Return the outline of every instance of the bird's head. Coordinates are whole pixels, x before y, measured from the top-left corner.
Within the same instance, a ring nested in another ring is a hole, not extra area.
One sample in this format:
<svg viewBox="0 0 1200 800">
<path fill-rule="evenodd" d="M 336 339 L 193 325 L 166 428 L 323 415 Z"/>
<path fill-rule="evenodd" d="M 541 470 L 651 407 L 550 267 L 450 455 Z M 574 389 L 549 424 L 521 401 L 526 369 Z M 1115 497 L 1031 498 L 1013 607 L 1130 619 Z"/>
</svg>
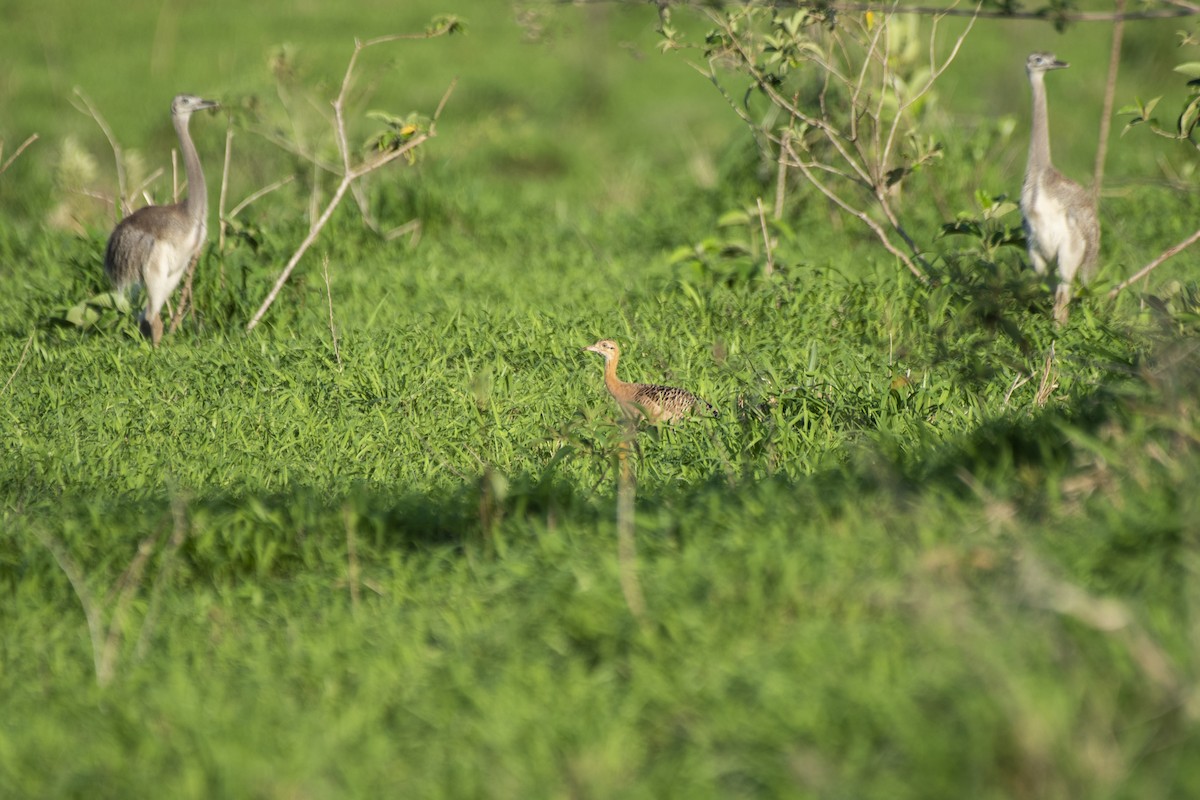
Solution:
<svg viewBox="0 0 1200 800">
<path fill-rule="evenodd" d="M 1045 52 L 1034 52 L 1028 56 L 1026 64 L 1027 72 L 1031 74 L 1038 73 L 1043 73 L 1052 70 L 1066 68 L 1070 65 L 1067 62 L 1059 61 L 1054 54 Z"/>
<path fill-rule="evenodd" d="M 619 347 L 615 341 L 608 339 L 603 339 L 583 349 L 586 351 L 594 352 L 603 356 L 606 361 L 608 361 L 619 356 Z"/>
<path fill-rule="evenodd" d="M 219 107 L 219 102 L 204 99 L 194 95 L 186 94 L 180 94 L 173 99 L 171 110 L 172 116 L 187 116 L 194 112 L 210 108 L 215 108 Z"/>
</svg>

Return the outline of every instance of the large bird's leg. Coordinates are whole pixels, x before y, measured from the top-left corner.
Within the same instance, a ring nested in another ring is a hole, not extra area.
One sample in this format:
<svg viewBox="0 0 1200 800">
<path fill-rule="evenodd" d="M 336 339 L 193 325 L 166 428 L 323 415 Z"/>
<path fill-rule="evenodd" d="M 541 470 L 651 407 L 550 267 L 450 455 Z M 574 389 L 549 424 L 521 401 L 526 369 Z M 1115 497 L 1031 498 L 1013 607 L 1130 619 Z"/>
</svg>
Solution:
<svg viewBox="0 0 1200 800">
<path fill-rule="evenodd" d="M 195 270 L 198 263 L 200 253 L 198 250 L 191 259 L 187 268 L 184 284 L 180 298 L 180 304 L 172 316 L 171 322 L 168 332 L 174 334 L 181 322 L 184 315 L 192 304 L 192 287 Z"/>
</svg>

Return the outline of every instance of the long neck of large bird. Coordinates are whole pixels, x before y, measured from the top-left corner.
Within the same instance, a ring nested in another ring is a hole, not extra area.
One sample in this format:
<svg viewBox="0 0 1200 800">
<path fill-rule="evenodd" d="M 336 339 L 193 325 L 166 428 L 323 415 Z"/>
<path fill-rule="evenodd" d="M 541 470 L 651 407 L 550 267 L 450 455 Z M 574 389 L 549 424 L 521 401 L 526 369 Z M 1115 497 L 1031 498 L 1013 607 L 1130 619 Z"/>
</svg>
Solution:
<svg viewBox="0 0 1200 800">
<path fill-rule="evenodd" d="M 1032 122 L 1027 173 L 1037 173 L 1051 167 L 1050 145 L 1048 127 L 1048 118 L 1047 101 L 1044 82 L 1044 72 L 1032 72 L 1030 76 L 1032 99 Z"/>
<path fill-rule="evenodd" d="M 623 385 L 621 380 L 617 376 L 617 366 L 619 355 L 614 355 L 610 358 L 606 359 L 604 376 L 606 385 L 610 391 L 615 392 Z"/>
<path fill-rule="evenodd" d="M 189 219 L 197 223 L 205 223 L 207 214 L 207 194 L 205 180 L 197 152 L 188 131 L 189 115 L 178 115 L 172 120 L 181 145 L 188 185 L 188 193 L 185 206 Z"/>
</svg>

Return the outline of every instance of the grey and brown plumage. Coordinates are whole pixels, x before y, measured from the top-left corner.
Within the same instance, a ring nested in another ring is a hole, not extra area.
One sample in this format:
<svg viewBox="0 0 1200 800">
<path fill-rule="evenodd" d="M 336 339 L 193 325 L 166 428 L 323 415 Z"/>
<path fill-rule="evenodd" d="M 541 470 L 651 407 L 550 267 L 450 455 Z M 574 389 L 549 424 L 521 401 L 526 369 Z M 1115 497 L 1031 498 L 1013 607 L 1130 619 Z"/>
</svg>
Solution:
<svg viewBox="0 0 1200 800">
<path fill-rule="evenodd" d="M 172 121 L 180 142 L 188 184 L 188 194 L 185 200 L 168 205 L 154 205 L 141 208 L 120 221 L 109 238 L 105 255 L 105 271 L 119 293 L 139 284 L 145 286 L 146 306 L 139 316 L 140 331 L 157 345 L 162 335 L 160 312 L 167 299 L 178 285 L 193 257 L 199 252 L 207 233 L 207 196 L 205 180 L 197 152 L 188 130 L 189 117 L 196 111 L 217 107 L 218 103 L 187 94 L 174 97 L 171 107 Z"/>
<path fill-rule="evenodd" d="M 1068 318 L 1072 282 L 1077 274 L 1084 284 L 1094 275 L 1099 252 L 1100 229 L 1095 201 L 1091 193 L 1056 170 L 1051 163 L 1047 103 L 1044 77 L 1046 72 L 1068 67 L 1067 63 L 1058 60 L 1053 54 L 1036 52 L 1028 57 L 1026 65 L 1032 96 L 1032 121 L 1028 162 L 1021 193 L 1021 205 L 1031 265 L 1038 274 L 1045 274 L 1049 264 L 1054 263 L 1058 272 L 1054 311 L 1056 321 L 1062 323 Z"/>
<path fill-rule="evenodd" d="M 604 378 L 606 387 L 626 417 L 633 419 L 646 418 L 652 423 L 673 422 L 695 412 L 713 416 L 719 416 L 717 409 L 691 392 L 679 388 L 652 384 L 624 382 L 617 375 L 617 368 L 621 350 L 614 340 L 603 339 L 583 349 L 600 354 L 605 360 Z"/>
</svg>

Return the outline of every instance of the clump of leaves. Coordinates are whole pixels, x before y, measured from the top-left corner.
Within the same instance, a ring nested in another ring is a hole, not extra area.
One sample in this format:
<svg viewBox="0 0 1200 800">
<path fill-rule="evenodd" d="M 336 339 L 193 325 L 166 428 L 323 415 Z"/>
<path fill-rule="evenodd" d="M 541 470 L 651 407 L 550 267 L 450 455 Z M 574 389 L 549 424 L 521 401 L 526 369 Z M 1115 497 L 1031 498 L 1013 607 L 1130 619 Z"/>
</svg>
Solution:
<svg viewBox="0 0 1200 800">
<path fill-rule="evenodd" d="M 1200 151 L 1200 142 L 1196 138 L 1197 125 L 1200 120 L 1200 61 L 1186 61 L 1175 66 L 1174 70 L 1187 78 L 1188 93 L 1179 112 L 1170 126 L 1164 126 L 1155 114 L 1162 95 L 1145 102 L 1136 97 L 1134 104 L 1119 109 L 1118 114 L 1131 117 L 1122 131 L 1122 135 L 1133 127 L 1145 124 L 1154 134 L 1181 141 L 1187 141 Z M 1200 39 L 1193 34 L 1180 31 L 1180 47 L 1200 45 Z"/>
<path fill-rule="evenodd" d="M 119 292 L 105 292 L 81 301 L 72 306 L 62 309 L 51 315 L 48 321 L 51 325 L 77 328 L 81 330 L 97 328 L 110 328 L 117 324 L 121 317 L 132 313 L 129 299 Z"/>
<path fill-rule="evenodd" d="M 977 212 L 959 212 L 954 221 L 943 224 L 939 238 L 950 236 L 968 236 L 972 241 L 966 249 L 994 262 L 1002 247 L 1026 248 L 1026 241 L 1018 204 L 1011 201 L 1003 194 L 994 196 L 982 190 L 976 190 L 975 197 Z"/>
<path fill-rule="evenodd" d="M 373 110 L 366 113 L 367 117 L 384 123 L 385 128 L 369 137 L 366 143 L 366 148 L 373 151 L 390 153 L 401 150 L 416 136 L 428 133 L 431 122 L 430 117 L 413 112 L 402 117 L 385 111 Z M 415 164 L 419 150 L 409 149 L 403 153 L 406 163 Z"/>
<path fill-rule="evenodd" d="M 701 45 L 691 46 L 704 60 L 696 69 L 714 85 L 759 141 L 766 159 L 778 167 L 773 217 L 781 218 L 789 174 L 797 175 L 842 211 L 870 229 L 883 247 L 923 281 L 930 269 L 921 248 L 907 232 L 899 212 L 903 179 L 941 156 L 941 146 L 921 127 L 936 96 L 934 85 L 959 52 L 974 20 L 950 42 L 944 56 L 936 56 L 938 41 L 937 18 L 926 34 L 913 18 L 872 12 L 836 14 L 827 8 L 786 11 L 752 2 L 703 9 L 712 27 Z M 665 50 L 689 47 L 664 14 L 659 20 Z"/>
</svg>

